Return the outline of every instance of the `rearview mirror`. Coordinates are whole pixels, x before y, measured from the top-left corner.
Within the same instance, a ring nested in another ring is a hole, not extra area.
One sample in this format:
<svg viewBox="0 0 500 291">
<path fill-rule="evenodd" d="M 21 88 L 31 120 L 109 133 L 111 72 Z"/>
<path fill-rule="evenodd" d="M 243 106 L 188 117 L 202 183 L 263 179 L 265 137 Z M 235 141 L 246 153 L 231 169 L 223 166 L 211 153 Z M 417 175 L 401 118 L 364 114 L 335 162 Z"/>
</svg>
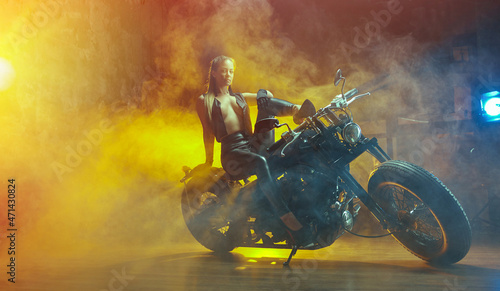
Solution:
<svg viewBox="0 0 500 291">
<path fill-rule="evenodd" d="M 338 69 L 335 76 L 334 85 L 337 86 L 343 78 L 342 74 L 341 69 Z"/>
</svg>

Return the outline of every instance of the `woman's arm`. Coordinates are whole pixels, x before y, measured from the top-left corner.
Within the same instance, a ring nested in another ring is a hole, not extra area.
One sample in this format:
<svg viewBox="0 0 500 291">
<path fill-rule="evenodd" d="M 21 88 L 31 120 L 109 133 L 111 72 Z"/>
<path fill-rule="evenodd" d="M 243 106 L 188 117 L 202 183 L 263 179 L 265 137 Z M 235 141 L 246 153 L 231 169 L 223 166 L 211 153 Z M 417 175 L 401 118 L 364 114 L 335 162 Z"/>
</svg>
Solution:
<svg viewBox="0 0 500 291">
<path fill-rule="evenodd" d="M 242 93 L 243 97 L 244 97 L 248 104 L 248 105 L 252 106 L 257 105 L 257 93 Z M 270 91 L 266 90 L 267 92 L 267 97 L 272 98 L 273 98 L 273 94 Z"/>
<path fill-rule="evenodd" d="M 208 118 L 206 115 L 206 111 L 204 101 L 204 97 L 202 94 L 197 100 L 196 106 L 197 112 L 203 128 L 203 139 L 204 143 L 206 160 L 205 159 L 205 164 L 211 165 L 213 164 L 214 142 L 214 138 L 215 138 L 209 123 Z"/>
<path fill-rule="evenodd" d="M 267 108 L 269 100 L 271 100 L 267 98 L 273 98 L 273 94 L 269 91 L 265 90 L 266 98 L 261 98 L 263 99 L 258 98 L 259 95 L 262 96 L 261 90 L 257 93 L 242 93 L 242 94 L 249 105 L 257 105 L 263 108 Z M 283 104 L 278 106 L 285 108 L 290 106 L 291 110 L 279 112 L 280 108 L 275 110 L 279 110 L 276 114 L 279 116 L 288 115 L 295 115 L 300 110 L 301 106 L 299 105 L 293 104 L 287 101 L 275 98 L 272 103 L 276 103 L 277 100 L 279 105 L 280 101 Z"/>
</svg>

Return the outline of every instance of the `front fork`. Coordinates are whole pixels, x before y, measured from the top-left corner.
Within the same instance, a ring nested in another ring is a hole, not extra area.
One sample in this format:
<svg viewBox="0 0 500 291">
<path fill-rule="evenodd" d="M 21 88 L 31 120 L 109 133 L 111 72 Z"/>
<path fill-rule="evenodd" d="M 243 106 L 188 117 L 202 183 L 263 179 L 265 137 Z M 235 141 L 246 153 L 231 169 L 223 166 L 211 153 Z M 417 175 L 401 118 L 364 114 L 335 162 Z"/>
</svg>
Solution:
<svg viewBox="0 0 500 291">
<path fill-rule="evenodd" d="M 383 229 L 388 229 L 390 226 L 395 225 L 394 222 L 389 220 L 385 212 L 373 199 L 357 181 L 353 177 L 349 172 L 343 171 L 339 175 L 344 182 L 349 188 L 360 200 L 373 214 L 382 225 Z"/>
<path fill-rule="evenodd" d="M 387 229 L 397 227 L 398 222 L 388 216 L 385 212 L 373 199 L 367 192 L 344 167 L 343 169 L 339 171 L 339 176 L 344 182 L 372 213 L 382 225 L 383 229 Z M 373 138 L 357 149 L 347 160 L 348 164 L 364 152 L 367 151 L 381 163 L 391 160 L 391 159 L 379 145 L 376 138 Z"/>
</svg>

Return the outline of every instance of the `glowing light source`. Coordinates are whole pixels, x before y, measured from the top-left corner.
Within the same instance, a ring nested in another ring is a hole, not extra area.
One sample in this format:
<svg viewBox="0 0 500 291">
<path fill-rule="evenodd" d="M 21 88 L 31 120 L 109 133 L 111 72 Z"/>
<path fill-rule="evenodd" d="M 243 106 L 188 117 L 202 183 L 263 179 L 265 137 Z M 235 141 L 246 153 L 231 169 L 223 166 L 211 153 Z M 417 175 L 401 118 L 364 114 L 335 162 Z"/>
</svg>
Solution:
<svg viewBox="0 0 500 291">
<path fill-rule="evenodd" d="M 13 82 L 15 77 L 15 73 L 14 69 L 10 63 L 10 62 L 5 59 L 0 57 L 0 91 L 2 91 L 6 90 L 11 86 Z"/>
<path fill-rule="evenodd" d="M 484 109 L 487 115 L 491 116 L 495 116 L 500 115 L 500 98 L 492 98 L 488 100 L 487 100 L 484 106 Z"/>
<path fill-rule="evenodd" d="M 481 95 L 481 105 L 482 113 L 483 117 L 486 122 L 500 121 L 500 92 L 498 91 L 492 91 Z"/>
</svg>

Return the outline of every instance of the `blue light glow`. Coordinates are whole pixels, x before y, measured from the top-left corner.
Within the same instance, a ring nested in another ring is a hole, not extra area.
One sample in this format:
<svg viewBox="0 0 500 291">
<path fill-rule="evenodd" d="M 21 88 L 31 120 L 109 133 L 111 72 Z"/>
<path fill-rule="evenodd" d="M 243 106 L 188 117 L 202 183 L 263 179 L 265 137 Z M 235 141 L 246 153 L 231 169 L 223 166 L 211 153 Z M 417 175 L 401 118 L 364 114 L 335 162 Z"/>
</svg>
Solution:
<svg viewBox="0 0 500 291">
<path fill-rule="evenodd" d="M 483 94 L 484 97 L 494 97 L 500 95 L 500 92 L 498 91 L 493 91 Z"/>
<path fill-rule="evenodd" d="M 499 116 L 500 114 L 500 98 L 496 97 L 497 98 L 493 98 L 486 100 L 486 102 L 484 104 L 484 110 L 486 114 L 493 117 L 494 116 Z"/>
<path fill-rule="evenodd" d="M 481 95 L 481 112 L 483 122 L 500 122 L 500 92 L 496 90 L 485 93 Z"/>
</svg>

